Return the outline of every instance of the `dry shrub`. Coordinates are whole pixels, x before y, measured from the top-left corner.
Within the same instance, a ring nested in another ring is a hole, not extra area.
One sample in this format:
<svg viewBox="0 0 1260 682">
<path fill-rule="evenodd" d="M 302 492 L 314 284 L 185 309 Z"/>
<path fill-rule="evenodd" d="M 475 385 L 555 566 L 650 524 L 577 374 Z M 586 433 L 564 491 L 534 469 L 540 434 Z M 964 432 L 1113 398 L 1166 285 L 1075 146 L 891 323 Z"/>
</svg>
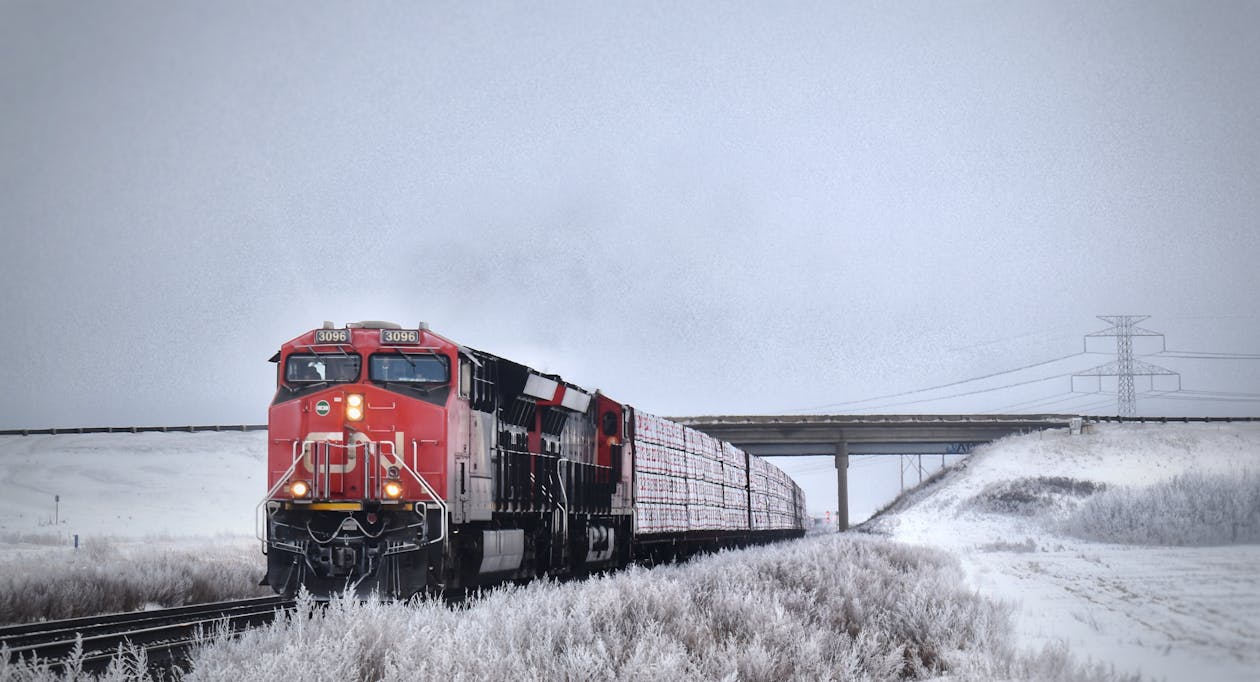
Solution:
<svg viewBox="0 0 1260 682">
<path fill-rule="evenodd" d="M 1247 470 L 1233 475 L 1190 473 L 1150 486 L 1114 488 L 1088 500 L 1061 525 L 1064 532 L 1084 539 L 1125 544 L 1176 546 L 1208 546 L 1241 543 L 1260 543 L 1260 477 Z"/>
<path fill-rule="evenodd" d="M 136 610 L 148 607 L 168 607 L 269 595 L 270 589 L 256 585 L 265 569 L 257 543 L 237 538 L 206 538 L 204 548 L 171 549 L 160 544 L 129 548 L 107 540 L 88 541 L 81 549 L 57 548 L 16 557 L 0 565 L 0 623 L 20 623 Z"/>
</svg>

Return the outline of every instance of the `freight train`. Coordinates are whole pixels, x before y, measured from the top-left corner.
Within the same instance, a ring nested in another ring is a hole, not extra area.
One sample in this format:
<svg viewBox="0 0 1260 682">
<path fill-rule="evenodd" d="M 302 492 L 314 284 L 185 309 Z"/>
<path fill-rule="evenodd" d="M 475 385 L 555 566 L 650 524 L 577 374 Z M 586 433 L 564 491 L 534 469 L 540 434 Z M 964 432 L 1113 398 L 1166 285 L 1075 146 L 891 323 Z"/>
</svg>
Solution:
<svg viewBox="0 0 1260 682">
<path fill-rule="evenodd" d="M 411 329 L 384 322 L 349 323 L 339 328 L 328 322 L 284 344 L 271 360 L 277 364 L 276 392 L 268 417 L 267 494 L 259 506 L 259 535 L 268 562 L 265 583 L 283 595 L 303 588 L 319 598 L 342 592 L 398 598 L 542 576 L 574 576 L 640 562 L 672 561 L 700 551 L 802 536 L 806 509 L 800 488 L 781 470 L 725 442 L 502 357 L 458 345 L 421 325 Z"/>
</svg>

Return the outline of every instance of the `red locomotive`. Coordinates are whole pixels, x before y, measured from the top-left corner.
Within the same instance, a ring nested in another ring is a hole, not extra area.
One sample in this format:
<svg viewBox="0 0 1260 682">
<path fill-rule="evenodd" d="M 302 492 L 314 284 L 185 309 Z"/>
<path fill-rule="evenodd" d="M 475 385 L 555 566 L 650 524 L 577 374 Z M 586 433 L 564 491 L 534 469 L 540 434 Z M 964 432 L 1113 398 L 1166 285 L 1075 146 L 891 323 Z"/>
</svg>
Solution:
<svg viewBox="0 0 1260 682">
<path fill-rule="evenodd" d="M 699 550 L 800 536 L 804 531 L 804 501 L 799 488 L 780 470 L 721 441 L 509 360 L 456 344 L 422 326 L 408 330 L 391 323 L 361 322 L 336 328 L 329 322 L 284 344 L 271 361 L 278 363 L 277 392 L 269 411 L 268 493 L 260 508 L 260 530 L 268 560 L 267 581 L 278 593 L 292 594 L 302 586 L 319 597 L 342 591 L 396 597 L 546 575 L 569 575 L 626 565 L 631 560 L 671 560 Z"/>
</svg>

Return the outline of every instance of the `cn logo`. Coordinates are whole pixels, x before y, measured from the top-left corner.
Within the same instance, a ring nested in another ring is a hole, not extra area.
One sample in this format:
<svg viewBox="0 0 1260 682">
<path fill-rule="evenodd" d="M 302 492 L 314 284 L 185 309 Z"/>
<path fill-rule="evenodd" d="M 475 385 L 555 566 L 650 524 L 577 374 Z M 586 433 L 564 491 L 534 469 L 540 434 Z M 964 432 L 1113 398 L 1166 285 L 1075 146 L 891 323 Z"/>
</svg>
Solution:
<svg viewBox="0 0 1260 682">
<path fill-rule="evenodd" d="M 366 447 L 373 442 L 365 433 L 352 432 L 349 443 L 344 443 L 344 434 L 340 432 L 310 432 L 302 444 L 302 464 L 304 469 L 314 475 L 316 466 L 313 457 L 317 443 L 324 443 L 331 448 L 346 448 L 346 455 L 344 464 L 327 464 L 321 468 L 321 472 L 326 469 L 328 473 L 341 474 L 353 471 L 357 465 L 360 447 Z M 383 445 L 378 462 L 383 471 L 392 466 L 404 467 L 400 453 L 403 442 L 403 432 L 395 432 L 395 442 L 381 441 L 378 446 Z"/>
</svg>

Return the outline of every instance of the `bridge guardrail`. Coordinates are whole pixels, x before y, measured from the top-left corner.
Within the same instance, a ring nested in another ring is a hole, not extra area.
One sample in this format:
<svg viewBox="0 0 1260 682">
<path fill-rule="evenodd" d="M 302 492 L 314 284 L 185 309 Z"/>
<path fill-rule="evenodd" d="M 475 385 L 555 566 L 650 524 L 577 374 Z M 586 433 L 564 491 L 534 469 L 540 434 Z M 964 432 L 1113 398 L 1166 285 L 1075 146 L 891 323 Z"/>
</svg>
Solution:
<svg viewBox="0 0 1260 682">
<path fill-rule="evenodd" d="M 1126 422 L 1135 423 L 1218 423 L 1241 422 L 1255 422 L 1260 421 L 1260 417 L 1136 417 L 1114 416 L 1092 416 L 1084 415 L 1084 419 L 1091 423 L 1108 422 L 1122 423 Z"/>
</svg>

